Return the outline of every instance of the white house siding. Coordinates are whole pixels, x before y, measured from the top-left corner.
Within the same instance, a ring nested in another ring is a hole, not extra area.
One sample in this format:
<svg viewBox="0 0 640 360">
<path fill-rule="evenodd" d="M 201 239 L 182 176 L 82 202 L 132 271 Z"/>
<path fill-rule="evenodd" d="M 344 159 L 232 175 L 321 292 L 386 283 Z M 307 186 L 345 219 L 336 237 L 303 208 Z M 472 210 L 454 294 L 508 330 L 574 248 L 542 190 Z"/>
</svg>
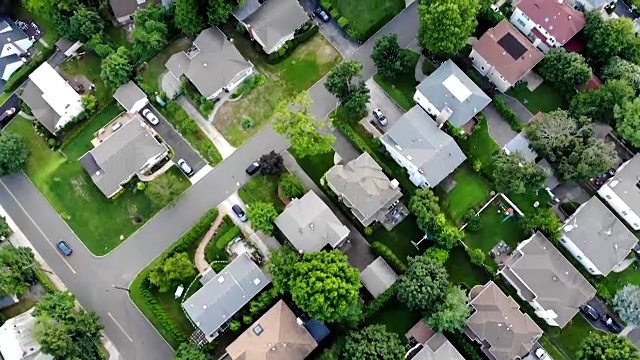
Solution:
<svg viewBox="0 0 640 360">
<path fill-rule="evenodd" d="M 635 230 L 640 230 L 640 216 L 636 213 L 625 203 L 623 199 L 618 196 L 608 184 L 604 184 L 599 191 L 598 189 L 598 194 L 608 203 L 625 222 Z"/>
<path fill-rule="evenodd" d="M 477 71 L 488 78 L 497 88 L 501 92 L 506 92 L 513 84 L 509 83 L 503 76 L 476 51 L 472 50 L 469 56 L 473 64 Z"/>
<path fill-rule="evenodd" d="M 595 275 L 601 275 L 603 274 L 589 258 L 585 255 L 565 233 L 562 236 L 560 240 L 561 244 L 577 259 L 590 274 Z"/>
<path fill-rule="evenodd" d="M 437 118 L 437 117 L 440 113 L 440 109 L 437 108 L 431 103 L 429 101 L 420 91 L 416 91 L 413 98 L 416 103 L 422 107 L 425 111 L 433 117 Z"/>
<path fill-rule="evenodd" d="M 391 156 L 396 162 L 397 164 L 406 169 L 408 173 L 413 184 L 419 187 L 423 187 L 427 186 L 425 177 L 419 172 L 417 167 L 409 160 L 399 153 L 394 144 L 388 144 L 383 139 L 382 143 Z"/>
</svg>

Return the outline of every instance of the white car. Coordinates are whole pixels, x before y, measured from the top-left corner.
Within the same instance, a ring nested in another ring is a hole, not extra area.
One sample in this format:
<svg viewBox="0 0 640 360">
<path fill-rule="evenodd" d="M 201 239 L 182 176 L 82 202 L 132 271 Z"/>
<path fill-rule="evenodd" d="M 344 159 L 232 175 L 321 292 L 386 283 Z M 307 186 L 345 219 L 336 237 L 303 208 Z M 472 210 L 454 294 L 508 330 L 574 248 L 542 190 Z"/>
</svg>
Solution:
<svg viewBox="0 0 640 360">
<path fill-rule="evenodd" d="M 535 350 L 535 355 L 537 359 L 542 360 L 548 360 L 549 358 L 546 352 L 543 348 L 539 348 Z"/>
<path fill-rule="evenodd" d="M 142 112 L 142 115 L 153 125 L 157 125 L 159 122 L 159 120 L 157 116 L 152 112 L 148 109 L 144 109 Z"/>
<path fill-rule="evenodd" d="M 386 117 L 382 112 L 380 108 L 377 108 L 373 110 L 373 114 L 376 119 L 380 124 L 382 126 L 386 126 L 388 123 L 388 121 Z"/>
<path fill-rule="evenodd" d="M 183 159 L 179 159 L 177 163 L 179 167 L 185 174 L 189 176 L 193 174 L 193 170 L 187 162 Z"/>
</svg>

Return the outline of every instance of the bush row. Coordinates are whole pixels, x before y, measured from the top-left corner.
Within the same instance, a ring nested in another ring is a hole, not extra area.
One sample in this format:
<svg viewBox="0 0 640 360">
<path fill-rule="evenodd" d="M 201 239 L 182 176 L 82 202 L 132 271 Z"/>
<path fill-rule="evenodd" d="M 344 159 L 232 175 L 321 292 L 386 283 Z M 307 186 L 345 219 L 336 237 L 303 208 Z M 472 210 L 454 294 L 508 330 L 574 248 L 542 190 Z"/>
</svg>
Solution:
<svg viewBox="0 0 640 360">
<path fill-rule="evenodd" d="M 279 299 L 279 295 L 275 288 L 271 288 L 271 289 L 261 292 L 260 295 L 255 298 L 249 302 L 248 311 L 248 315 L 253 319 L 255 319 L 262 315 L 270 308 L 275 304 L 277 299 Z"/>
<path fill-rule="evenodd" d="M 35 277 L 37 280 L 45 290 L 48 293 L 52 293 L 58 290 L 56 287 L 50 279 L 49 277 L 44 274 L 43 270 L 39 269 L 34 270 Z"/>
<path fill-rule="evenodd" d="M 29 74 L 46 61 L 55 51 L 55 47 L 51 47 L 43 50 L 36 56 L 13 73 L 7 81 L 4 88 L 4 92 L 10 92 L 15 90 L 28 78 Z"/>
<path fill-rule="evenodd" d="M 365 322 L 375 315 L 381 310 L 392 300 L 397 296 L 398 291 L 398 287 L 397 283 L 395 283 L 382 293 L 375 299 L 364 306 L 363 311 L 362 317 Z"/>
<path fill-rule="evenodd" d="M 267 63 L 272 64 L 276 64 L 286 59 L 299 45 L 304 43 L 316 34 L 319 30 L 318 26 L 314 25 L 299 34 L 295 34 L 293 39 L 286 42 L 284 46 L 280 50 L 267 55 Z"/>
<path fill-rule="evenodd" d="M 220 236 L 216 241 L 215 245 L 219 250 L 223 250 L 226 246 L 229 243 L 236 238 L 241 235 L 241 230 L 239 227 L 235 226 L 225 233 Z"/>
<path fill-rule="evenodd" d="M 407 269 L 406 264 L 401 260 L 384 244 L 375 240 L 371 245 L 371 248 L 374 254 L 382 257 L 398 274 L 403 274 Z"/>
<path fill-rule="evenodd" d="M 523 130 L 524 126 L 519 120 L 515 112 L 510 108 L 506 104 L 499 94 L 493 97 L 493 105 L 498 112 L 502 117 L 511 127 L 514 131 L 519 132 Z"/>
<path fill-rule="evenodd" d="M 75 128 L 76 129 L 69 134 L 65 136 L 62 142 L 59 147 L 60 150 L 64 150 L 67 147 L 79 136 L 83 133 L 84 128 L 88 126 L 92 121 L 96 117 L 101 113 L 101 111 L 97 111 L 90 117 L 87 120 L 86 117 L 82 119 L 83 123 Z M 116 99 L 111 99 L 105 106 L 103 109 L 109 107 Z"/>
<path fill-rule="evenodd" d="M 154 295 L 152 293 L 149 288 L 149 282 L 147 278 L 149 271 L 145 271 L 139 274 L 139 276 L 145 276 L 145 279 L 141 282 L 140 287 L 137 291 L 141 295 L 147 306 L 152 312 L 165 331 L 169 333 L 172 338 L 177 342 L 181 343 L 187 341 L 187 336 L 183 334 Z"/>
</svg>

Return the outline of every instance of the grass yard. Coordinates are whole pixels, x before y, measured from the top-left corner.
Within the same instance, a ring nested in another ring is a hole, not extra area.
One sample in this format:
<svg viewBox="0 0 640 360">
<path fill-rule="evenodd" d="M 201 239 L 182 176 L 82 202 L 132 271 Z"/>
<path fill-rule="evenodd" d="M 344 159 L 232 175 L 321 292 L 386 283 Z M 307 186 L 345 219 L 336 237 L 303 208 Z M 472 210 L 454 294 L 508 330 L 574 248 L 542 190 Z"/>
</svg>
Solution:
<svg viewBox="0 0 640 360">
<path fill-rule="evenodd" d="M 186 49 L 191 45 L 191 41 L 185 37 L 176 40 L 170 43 L 158 54 L 144 65 L 144 69 L 138 78 L 138 82 L 143 82 L 144 86 L 141 85 L 144 90 L 149 90 L 153 92 L 160 92 L 160 77 L 163 72 L 167 71 L 165 65 L 168 60 L 173 54 Z"/>
<path fill-rule="evenodd" d="M 174 299 L 174 292 L 172 291 L 161 293 L 154 290 L 152 291 L 159 303 L 171 320 L 183 334 L 187 334 L 189 335 L 196 330 L 189 319 L 185 314 L 181 306 L 181 301 L 186 300 L 198 290 L 202 288 L 202 284 L 196 280 L 187 293 L 186 288 L 190 285 L 187 283 L 183 284 L 185 291 L 182 298 L 178 299 Z"/>
<path fill-rule="evenodd" d="M 279 176 L 272 176 L 256 175 L 249 180 L 243 187 L 239 189 L 238 194 L 243 201 L 248 205 L 257 202 L 261 202 L 272 203 L 279 214 L 283 210 L 285 206 L 278 196 L 278 188 Z"/>
<path fill-rule="evenodd" d="M 207 245 L 205 249 L 205 258 L 208 263 L 215 261 L 223 261 L 228 260 L 228 256 L 225 250 L 226 245 L 231 241 L 241 234 L 241 230 L 233 222 L 228 216 L 225 216 L 222 222 L 216 231 L 215 235 Z"/>
<path fill-rule="evenodd" d="M 492 154 L 496 151 L 500 149 L 498 145 L 489 134 L 487 119 L 481 118 L 474 128 L 472 134 L 462 141 L 457 142 L 465 154 L 474 161 L 476 159 L 480 160 L 483 167 L 490 166 L 491 162 Z"/>
<path fill-rule="evenodd" d="M 410 256 L 414 256 L 420 253 L 413 245 L 411 241 L 417 242 L 424 236 L 424 232 L 418 227 L 414 216 L 410 215 L 395 227 L 392 231 L 388 231 L 381 226 L 375 229 L 372 234 L 366 237 L 369 242 L 379 241 L 384 244 L 396 254 L 401 259 L 405 259 Z M 422 244 L 426 245 L 426 241 Z"/>
<path fill-rule="evenodd" d="M 582 341 L 584 339 L 594 332 L 599 331 L 594 329 L 586 319 L 581 314 L 577 314 L 566 327 L 561 330 L 555 328 L 545 333 L 545 337 L 551 342 L 556 345 L 558 349 L 567 357 L 572 358 L 579 348 Z"/>
<path fill-rule="evenodd" d="M 452 175 L 457 185 L 448 194 L 439 188 L 437 193 L 440 198 L 441 204 L 449 210 L 449 214 L 457 224 L 462 225 L 462 221 L 466 214 L 472 209 L 481 204 L 488 199 L 491 189 L 490 184 L 479 174 L 471 169 L 467 166 L 463 165 L 457 169 Z"/>
<path fill-rule="evenodd" d="M 556 89 L 551 86 L 549 82 L 543 81 L 533 92 L 528 90 L 526 86 L 518 86 L 511 89 L 507 92 L 507 94 L 517 99 L 534 115 L 539 112 L 547 112 L 561 108 L 564 108 L 563 98 L 562 94 L 559 94 Z"/>
<path fill-rule="evenodd" d="M 435 65 L 428 59 L 423 60 L 422 69 L 423 74 L 428 75 L 429 75 L 435 71 L 436 69 Z"/>
<path fill-rule="evenodd" d="M 335 152 L 331 151 L 327 153 L 314 156 L 309 156 L 302 158 L 295 156 L 296 160 L 298 163 L 312 180 L 320 187 L 320 180 L 325 174 L 334 164 L 334 153 Z"/>
<path fill-rule="evenodd" d="M 357 40 L 363 41 L 373 35 L 376 31 L 382 27 L 396 15 L 405 8 L 405 0 L 369 0 L 365 1 L 359 0 L 332 0 L 333 7 L 337 9 L 341 17 L 347 18 L 350 27 L 364 37 Z"/>
<path fill-rule="evenodd" d="M 637 262 L 636 262 L 623 271 L 619 273 L 614 272 L 610 272 L 606 277 L 598 277 L 597 280 L 604 285 L 612 296 L 614 296 L 618 290 L 628 284 L 640 286 L 640 275 L 639 266 Z M 633 251 L 631 254 L 633 255 Z"/>
<path fill-rule="evenodd" d="M 317 34 L 304 44 L 300 44 L 290 56 L 278 64 L 272 65 L 266 63 L 263 57 L 254 50 L 253 45 L 249 40 L 229 27 L 223 27 L 224 31 L 232 36 L 235 45 L 245 58 L 253 63 L 259 72 L 267 77 L 265 84 L 242 96 L 241 100 L 225 103 L 216 114 L 214 121 L 216 127 L 233 146 L 239 147 L 262 128 L 270 121 L 275 108 L 280 102 L 308 89 L 320 79 L 342 60 L 341 56 L 335 49 L 321 34 Z M 250 117 L 254 122 L 254 127 L 245 130 L 241 127 L 241 120 L 245 117 Z"/>
<path fill-rule="evenodd" d="M 374 80 L 397 105 L 405 111 L 407 111 L 416 104 L 413 98 L 413 96 L 416 90 L 415 89 L 418 83 L 415 79 L 415 74 L 414 69 L 418 62 L 420 55 L 412 50 L 404 49 L 404 50 L 411 59 L 411 64 L 412 66 L 407 69 L 407 73 L 392 81 L 388 81 L 378 74 L 374 74 Z"/>
<path fill-rule="evenodd" d="M 445 265 L 448 273 L 450 283 L 455 284 L 459 284 L 464 283 L 469 289 L 476 285 L 485 284 L 490 280 L 490 277 L 480 268 L 472 264 L 468 255 L 462 245 L 453 248 L 449 253 L 449 258 Z"/>
<path fill-rule="evenodd" d="M 405 339 L 405 335 L 421 318 L 420 314 L 415 311 L 411 311 L 401 302 L 396 297 L 386 304 L 383 309 L 370 319 L 369 324 L 380 324 L 385 325 L 387 330 L 397 334 L 401 339 Z"/>
<path fill-rule="evenodd" d="M 60 69 L 69 77 L 80 75 L 83 75 L 89 79 L 96 87 L 92 93 L 97 99 L 99 103 L 99 108 L 103 107 L 112 100 L 113 90 L 106 86 L 100 76 L 101 66 L 101 60 L 95 53 L 87 52 L 80 57 L 60 63 Z"/>
</svg>

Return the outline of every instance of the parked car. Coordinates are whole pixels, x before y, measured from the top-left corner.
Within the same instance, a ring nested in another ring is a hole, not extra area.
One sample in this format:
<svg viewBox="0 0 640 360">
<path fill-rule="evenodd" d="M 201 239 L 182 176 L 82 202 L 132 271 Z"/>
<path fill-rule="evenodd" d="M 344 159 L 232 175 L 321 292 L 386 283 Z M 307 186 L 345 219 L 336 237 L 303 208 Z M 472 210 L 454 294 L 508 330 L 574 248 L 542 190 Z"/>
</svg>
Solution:
<svg viewBox="0 0 640 360">
<path fill-rule="evenodd" d="M 385 126 L 388 124 L 388 120 L 384 114 L 382 113 L 381 109 L 377 108 L 374 111 L 373 109 L 373 114 L 376 119 L 380 124 L 381 126 Z"/>
<path fill-rule="evenodd" d="M 184 159 L 179 159 L 177 163 L 179 167 L 185 174 L 189 176 L 193 174 L 194 170 L 190 166 Z"/>
<path fill-rule="evenodd" d="M 546 352 L 543 348 L 537 348 L 534 353 L 536 358 L 540 360 L 548 360 L 549 358 Z"/>
<path fill-rule="evenodd" d="M 152 111 L 148 109 L 144 109 L 142 112 L 142 114 L 152 125 L 156 125 L 159 123 L 159 119 L 158 118 Z"/>
<path fill-rule="evenodd" d="M 69 245 L 63 239 L 59 239 L 57 243 L 57 247 L 60 252 L 64 255 L 66 256 L 70 256 L 73 252 L 73 251 Z"/>
<path fill-rule="evenodd" d="M 251 176 L 255 174 L 259 171 L 260 167 L 259 163 L 257 162 L 258 161 L 254 162 L 246 168 L 245 172 L 249 175 Z"/>
<path fill-rule="evenodd" d="M 582 313 L 589 319 L 593 321 L 597 321 L 600 317 L 600 316 L 599 312 L 589 305 L 588 304 L 584 304 L 579 307 L 579 308 Z"/>
<path fill-rule="evenodd" d="M 621 325 L 616 322 L 612 317 L 605 313 L 605 314 L 602 315 L 601 319 L 605 324 L 609 330 L 616 334 L 621 332 L 623 330 L 622 329 Z"/>
<path fill-rule="evenodd" d="M 240 206 L 236 204 L 237 205 L 233 205 L 232 208 L 233 211 L 238 217 L 242 222 L 246 222 L 248 219 L 244 211 Z"/>
<path fill-rule="evenodd" d="M 321 7 L 317 7 L 314 11 L 314 12 L 318 18 L 320 18 L 322 22 L 327 22 L 331 19 L 330 18 L 326 11 Z"/>
</svg>

